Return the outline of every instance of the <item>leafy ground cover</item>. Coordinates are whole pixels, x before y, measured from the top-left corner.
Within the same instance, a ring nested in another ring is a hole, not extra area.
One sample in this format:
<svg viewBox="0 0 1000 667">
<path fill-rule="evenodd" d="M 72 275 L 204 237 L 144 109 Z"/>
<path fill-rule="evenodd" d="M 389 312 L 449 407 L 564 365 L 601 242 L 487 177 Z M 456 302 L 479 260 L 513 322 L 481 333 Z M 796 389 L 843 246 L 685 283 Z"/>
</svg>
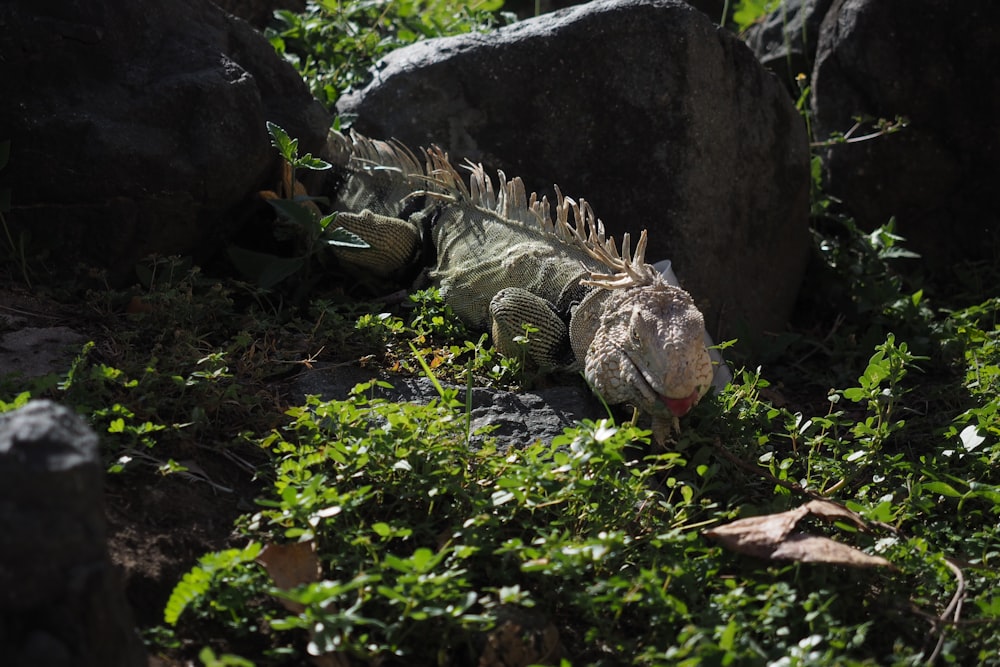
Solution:
<svg viewBox="0 0 1000 667">
<path fill-rule="evenodd" d="M 53 295 L 84 302 L 82 307 L 24 306 L 25 292 L 13 284 L 31 271 L 27 257 L 12 263 L 0 306 L 72 323 L 91 337 L 67 371 L 35 380 L 0 379 L 0 408 L 12 409 L 33 397 L 51 397 L 74 406 L 103 434 L 113 553 L 129 574 L 129 593 L 151 653 L 160 664 L 251 665 L 484 665 L 987 664 L 1000 662 L 1000 568 L 1000 397 L 1000 301 L 981 286 L 998 284 L 995 266 L 956 266 L 953 275 L 924 279 L 891 223 L 872 232 L 860 231 L 817 193 L 814 211 L 814 262 L 793 325 L 751 360 L 740 359 L 740 344 L 726 350 L 738 371 L 732 386 L 696 407 L 668 452 L 650 448 L 648 432 L 614 412 L 580 424 L 551 443 L 529 442 L 506 451 L 471 444 L 465 393 L 445 388 L 426 406 L 378 399 L 376 380 L 333 402 L 294 394 L 287 380 L 297 373 L 359 361 L 384 377 L 420 374 L 455 385 L 519 386 L 533 383 L 514 360 L 499 359 L 484 336 L 465 330 L 432 289 L 391 304 L 366 302 L 337 288 L 319 290 L 305 277 L 327 225 L 279 204 L 275 214 L 304 228 L 308 249 L 291 272 L 267 287 L 171 258 L 151 258 L 135 288 Z M 410 38 L 402 27 L 427 16 L 461 16 L 450 29 L 478 29 L 480 24 L 445 4 L 398 3 L 409 11 L 394 17 L 379 3 L 316 4 L 304 16 L 281 15 L 279 50 L 305 43 L 296 60 L 315 91 L 330 84 L 335 93 L 354 81 L 309 49 L 330 48 L 324 30 L 369 42 Z M 357 73 L 374 53 L 348 45 L 350 71 Z"/>
</svg>

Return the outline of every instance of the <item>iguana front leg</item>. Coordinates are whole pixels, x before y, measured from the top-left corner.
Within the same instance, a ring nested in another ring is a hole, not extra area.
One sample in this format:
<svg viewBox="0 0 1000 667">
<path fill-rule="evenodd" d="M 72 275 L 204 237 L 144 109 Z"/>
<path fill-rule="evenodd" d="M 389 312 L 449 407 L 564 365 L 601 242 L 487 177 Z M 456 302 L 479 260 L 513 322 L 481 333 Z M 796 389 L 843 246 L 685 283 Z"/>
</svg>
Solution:
<svg viewBox="0 0 1000 667">
<path fill-rule="evenodd" d="M 371 246 L 363 249 L 334 247 L 334 253 L 340 262 L 348 267 L 351 271 L 373 275 L 379 278 L 389 278 L 414 265 L 418 259 L 423 246 L 420 229 L 417 225 L 402 219 L 378 214 L 366 209 L 358 213 L 341 212 L 337 214 L 332 224 L 341 226 L 359 236 Z"/>
<path fill-rule="evenodd" d="M 527 360 L 541 368 L 566 367 L 569 350 L 568 328 L 551 303 L 527 290 L 519 288 L 505 288 L 497 293 L 490 302 L 491 331 L 495 348 L 502 354 L 509 357 L 527 357 Z M 517 336 L 527 336 L 526 348 L 514 341 Z M 534 330 L 526 334 L 524 324 L 531 326 Z"/>
</svg>

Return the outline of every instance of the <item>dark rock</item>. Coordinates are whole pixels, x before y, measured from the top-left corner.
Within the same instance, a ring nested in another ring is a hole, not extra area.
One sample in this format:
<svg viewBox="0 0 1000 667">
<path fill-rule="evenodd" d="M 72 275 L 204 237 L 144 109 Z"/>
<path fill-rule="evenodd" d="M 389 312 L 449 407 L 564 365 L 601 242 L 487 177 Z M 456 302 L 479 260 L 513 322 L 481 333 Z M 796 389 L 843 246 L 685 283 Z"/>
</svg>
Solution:
<svg viewBox="0 0 1000 667">
<path fill-rule="evenodd" d="M 519 21 L 531 18 L 547 13 L 586 2 L 588 0 L 505 0 L 502 11 L 513 12 Z"/>
<path fill-rule="evenodd" d="M 74 667 L 111 667 L 145 665 L 144 647 L 134 629 L 120 581 L 107 553 L 101 465 L 97 437 L 71 410 L 46 401 L 33 401 L 20 410 L 0 415 L 0 654 L 11 667 L 46 665 Z"/>
<path fill-rule="evenodd" d="M 569 7 L 583 4 L 589 0 L 507 0 L 504 4 L 504 10 L 515 12 L 518 18 L 522 20 Z M 716 23 L 724 23 L 723 16 L 727 11 L 732 14 L 732 7 L 727 0 L 686 0 L 688 4 L 703 12 Z M 225 0 L 217 0 L 222 4 Z"/>
<path fill-rule="evenodd" d="M 1000 173 L 1000 74 L 995 66 L 1000 60 L 1000 4 L 989 0 L 971 0 L 958 6 L 929 0 L 838 0 L 828 13 L 821 30 L 812 85 L 812 109 L 817 140 L 851 128 L 855 116 L 892 119 L 901 114 L 911 121 L 903 131 L 883 138 L 827 148 L 823 153 L 826 191 L 840 199 L 863 227 L 871 229 L 897 216 L 897 232 L 908 239 L 906 246 L 922 254 L 931 270 L 940 270 L 963 258 L 997 261 L 1000 224 L 994 192 Z M 854 134 L 861 137 L 873 128 L 867 123 Z"/>
<path fill-rule="evenodd" d="M 449 150 L 453 159 L 466 157 L 523 178 L 529 189 L 540 190 L 555 182 L 570 196 L 586 197 L 614 235 L 650 229 L 648 260 L 671 258 L 676 274 L 706 312 L 710 332 L 721 340 L 743 331 L 758 332 L 781 328 L 793 306 L 808 251 L 809 156 L 804 125 L 785 90 L 738 38 L 680 0 L 599 0 L 513 25 L 488 35 L 474 34 L 419 43 L 389 54 L 368 87 L 339 101 L 339 112 L 357 115 L 356 129 L 372 137 L 395 137 L 414 147 L 436 143 Z"/>
<path fill-rule="evenodd" d="M 267 26 L 276 10 L 287 10 L 295 12 L 303 12 L 306 8 L 306 0 L 211 0 L 216 4 L 231 14 L 245 20 L 255 27 L 262 29 Z"/>
<path fill-rule="evenodd" d="M 0 377 L 10 374 L 18 374 L 25 378 L 40 377 L 50 373 L 64 372 L 85 341 L 84 335 L 63 325 L 53 327 L 20 327 L 15 330 L 0 336 Z"/>
<path fill-rule="evenodd" d="M 723 0 L 687 0 L 688 4 L 707 15 L 710 20 L 715 23 L 721 25 L 725 25 L 731 17 L 734 5 L 731 1 Z"/>
<path fill-rule="evenodd" d="M 570 426 L 583 419 L 597 419 L 606 416 L 606 411 L 590 391 L 581 386 L 558 386 L 531 392 L 510 392 L 478 387 L 472 388 L 472 431 L 487 427 L 492 427 L 487 434 L 472 437 L 473 446 L 481 445 L 486 438 L 495 438 L 497 447 L 503 451 L 511 447 L 522 447 L 538 440 L 549 442 Z M 293 381 L 292 393 L 302 396 L 316 394 L 324 400 L 344 400 L 355 385 L 373 379 L 376 373 L 354 366 L 317 367 L 300 375 Z M 394 401 L 427 402 L 439 396 L 433 384 L 425 378 L 392 377 L 378 376 L 392 385 L 392 390 L 377 388 L 376 396 Z M 458 389 L 460 399 L 465 396 L 463 387 Z"/>
<path fill-rule="evenodd" d="M 784 0 L 776 10 L 772 12 L 761 22 L 747 29 L 744 39 L 761 62 L 783 80 L 791 93 L 796 99 L 801 92 L 797 79 L 798 75 L 804 75 L 806 84 L 812 72 L 821 23 L 834 0 Z"/>
<path fill-rule="evenodd" d="M 12 209 L 6 219 L 14 238 L 27 234 L 31 252 L 47 251 L 49 269 L 67 272 L 80 262 L 108 269 L 115 280 L 129 278 L 135 262 L 150 253 L 192 255 L 200 261 L 217 249 L 235 225 L 235 210 L 249 195 L 266 184 L 277 163 L 264 123 L 273 120 L 301 139 L 303 151 L 318 151 L 330 123 L 325 110 L 310 95 L 300 77 L 253 28 L 204 0 L 101 0 L 51 3 L 17 0 L 0 4 L 0 72 L 6 103 L 0 107 L 0 139 L 12 139 L 10 162 L 0 175 L 12 192 Z"/>
</svg>

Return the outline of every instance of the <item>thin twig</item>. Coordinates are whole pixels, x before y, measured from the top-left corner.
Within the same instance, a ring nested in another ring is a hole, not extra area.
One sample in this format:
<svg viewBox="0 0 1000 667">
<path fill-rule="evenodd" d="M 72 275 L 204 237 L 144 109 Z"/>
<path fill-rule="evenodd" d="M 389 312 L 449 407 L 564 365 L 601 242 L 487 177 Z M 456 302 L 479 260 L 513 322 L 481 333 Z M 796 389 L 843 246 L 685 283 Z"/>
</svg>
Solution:
<svg viewBox="0 0 1000 667">
<path fill-rule="evenodd" d="M 751 465 L 740 459 L 724 448 L 717 439 L 712 445 L 715 450 L 719 453 L 728 461 L 739 467 L 750 474 L 762 477 L 767 480 L 775 484 L 794 492 L 814 500 L 827 500 L 827 498 L 816 492 L 808 489 L 794 482 L 779 479 L 769 472 L 758 467 Z"/>
<path fill-rule="evenodd" d="M 960 616 L 965 590 L 965 580 L 962 570 L 951 559 L 945 558 L 944 563 L 954 573 L 957 583 L 956 590 L 945 610 L 932 626 L 931 634 L 940 634 L 935 648 L 928 659 L 926 664 L 930 666 L 934 664 L 942 651 L 946 636 L 946 630 L 949 624 L 957 623 Z"/>
<path fill-rule="evenodd" d="M 810 143 L 810 148 L 827 147 L 835 145 L 859 143 L 871 140 L 894 133 L 907 126 L 907 121 L 903 118 L 897 118 L 895 122 L 890 123 L 880 124 L 877 130 L 868 134 L 856 137 L 852 135 L 861 127 L 861 122 L 857 122 L 845 133 L 842 136 L 824 141 Z"/>
</svg>

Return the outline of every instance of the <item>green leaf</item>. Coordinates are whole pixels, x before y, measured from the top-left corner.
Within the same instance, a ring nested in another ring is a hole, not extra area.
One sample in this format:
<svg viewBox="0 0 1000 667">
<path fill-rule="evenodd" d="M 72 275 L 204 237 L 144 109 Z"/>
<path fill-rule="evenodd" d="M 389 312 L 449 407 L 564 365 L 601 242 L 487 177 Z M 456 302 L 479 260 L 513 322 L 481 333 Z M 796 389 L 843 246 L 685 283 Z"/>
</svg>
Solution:
<svg viewBox="0 0 1000 667">
<path fill-rule="evenodd" d="M 842 392 L 844 397 L 854 402 L 860 402 L 864 400 L 868 396 L 863 389 L 855 387 L 847 389 Z"/>
<path fill-rule="evenodd" d="M 777 4 L 776 0 L 740 0 L 736 5 L 733 15 L 733 19 L 741 31 L 754 24 L 774 8 Z"/>
<path fill-rule="evenodd" d="M 173 590 L 164 611 L 164 621 L 170 625 L 176 625 L 182 612 L 189 604 L 203 595 L 208 591 L 211 581 L 211 575 L 205 570 L 197 566 L 184 575 L 181 580 Z"/>
<path fill-rule="evenodd" d="M 293 161 L 297 153 L 298 140 L 290 138 L 283 128 L 267 120 L 266 125 L 269 133 L 272 138 L 271 144 L 279 151 L 284 158 L 290 162 Z"/>
<path fill-rule="evenodd" d="M 867 367 L 862 378 L 858 379 L 862 387 L 876 387 L 889 376 L 889 370 L 882 356 L 878 354 L 872 357 L 872 360 Z"/>
<path fill-rule="evenodd" d="M 234 246 L 230 246 L 227 250 L 227 255 L 238 271 L 248 279 L 252 280 L 265 289 L 271 288 L 290 276 L 301 270 L 305 263 L 305 259 L 300 257 L 283 257 L 257 252 Z"/>
<path fill-rule="evenodd" d="M 939 481 L 925 482 L 921 486 L 924 491 L 949 497 L 960 497 L 963 495 L 949 484 Z"/>
<path fill-rule="evenodd" d="M 896 259 L 900 258 L 913 259 L 917 259 L 921 257 L 918 253 L 899 247 L 893 246 L 893 247 L 885 249 L 879 252 L 879 257 L 882 259 Z"/>
<path fill-rule="evenodd" d="M 198 564 L 184 576 L 171 593 L 164 611 L 164 621 L 170 625 L 176 625 L 180 615 L 189 604 L 207 593 L 217 572 L 231 569 L 239 565 L 253 561 L 259 554 L 262 548 L 260 543 L 252 542 L 242 549 L 231 549 L 206 555 L 199 559 Z"/>
<path fill-rule="evenodd" d="M 738 628 L 734 620 L 730 620 L 726 627 L 723 630 L 719 639 L 719 647 L 726 651 L 731 651 L 733 648 L 736 635 Z"/>
<path fill-rule="evenodd" d="M 267 199 L 268 203 L 275 209 L 282 218 L 299 225 L 308 230 L 310 230 L 319 223 L 314 210 L 298 200 L 280 199 Z"/>
<path fill-rule="evenodd" d="M 10 401 L 0 400 L 0 412 L 5 412 L 15 410 L 20 408 L 27 404 L 31 397 L 32 396 L 30 391 L 22 391 Z"/>
<path fill-rule="evenodd" d="M 295 166 L 307 169 L 319 171 L 326 170 L 332 168 L 333 165 L 319 158 L 314 157 L 310 154 L 307 153 L 306 155 L 295 160 Z"/>
<path fill-rule="evenodd" d="M 411 558 L 415 570 L 419 572 L 426 572 L 433 568 L 436 564 L 438 559 L 432 551 L 425 547 L 421 547 L 414 552 Z"/>
<path fill-rule="evenodd" d="M 223 654 L 217 657 L 210 647 L 205 646 L 200 652 L 198 656 L 204 667 L 255 667 L 253 662 L 240 656 L 232 654 Z"/>
</svg>

